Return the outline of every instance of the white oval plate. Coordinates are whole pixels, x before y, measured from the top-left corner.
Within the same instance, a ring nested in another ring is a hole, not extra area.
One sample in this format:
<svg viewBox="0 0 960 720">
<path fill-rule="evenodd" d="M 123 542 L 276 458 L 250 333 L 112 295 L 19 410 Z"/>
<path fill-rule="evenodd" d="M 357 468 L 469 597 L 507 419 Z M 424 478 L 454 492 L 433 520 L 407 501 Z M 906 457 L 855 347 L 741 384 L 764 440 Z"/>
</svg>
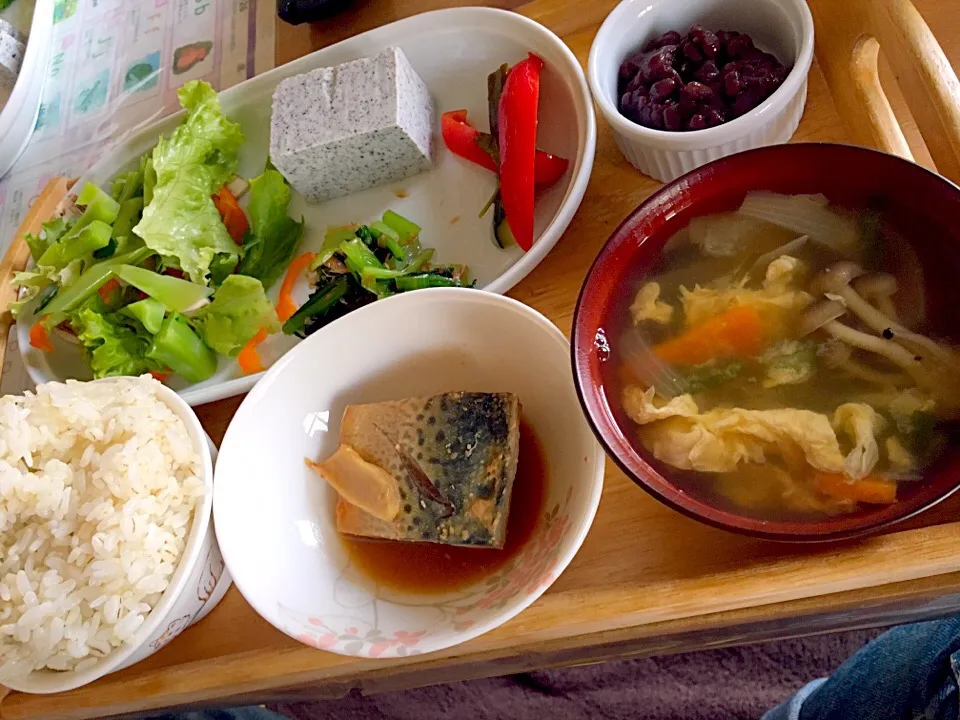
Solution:
<svg viewBox="0 0 960 720">
<path fill-rule="evenodd" d="M 368 32 L 316 52 L 220 93 L 223 110 L 242 125 L 247 140 L 241 151 L 240 174 L 249 178 L 261 172 L 267 159 L 271 98 L 275 86 L 286 77 L 371 55 L 388 46 L 399 46 L 434 94 L 437 110 L 438 160 L 433 170 L 406 180 L 311 206 L 296 194 L 289 212 L 306 217 L 306 235 L 300 250 L 319 249 L 327 227 L 375 220 L 389 208 L 421 225 L 423 245 L 436 248 L 435 262 L 467 264 L 480 289 L 504 294 L 534 269 L 558 241 L 581 203 L 592 170 L 596 140 L 595 114 L 582 68 L 570 49 L 550 30 L 515 13 L 485 8 L 453 8 L 418 15 Z M 487 126 L 486 76 L 504 62 L 515 63 L 532 51 L 543 57 L 538 144 L 541 148 L 572 160 L 565 178 L 537 197 L 534 247 L 525 254 L 517 248 L 502 250 L 493 245 L 490 215 L 480 219 L 477 215 L 497 187 L 494 175 L 451 154 L 439 138 L 439 113 L 466 107 L 469 119 L 484 130 Z M 43 353 L 30 347 L 28 334 L 34 318 L 26 314 L 18 322 L 18 342 L 25 365 L 34 382 L 92 377 L 79 348 L 55 339 L 55 353 Z M 180 122 L 177 115 L 156 123 L 115 149 L 80 180 L 105 185 L 116 173 L 128 167 Z M 193 406 L 249 391 L 262 374 L 243 376 L 234 360 L 222 359 L 216 374 L 206 382 L 190 385 L 172 378 L 170 384 Z M 296 344 L 298 339 L 277 334 L 261 346 L 265 363 L 274 361 Z M 298 301 L 305 300 L 309 292 L 303 280 L 297 290 Z M 277 286 L 268 294 L 275 299 Z"/>
<path fill-rule="evenodd" d="M 510 298 L 463 289 L 443 288 L 400 294 L 362 308 L 318 331 L 278 362 L 244 400 L 233 419 L 221 446 L 214 477 L 214 521 L 222 555 L 238 589 L 261 616 L 283 632 L 310 646 L 352 656 L 390 658 L 435 651 L 469 640 L 506 622 L 535 601 L 563 572 L 582 544 L 595 515 L 603 485 L 605 457 L 583 417 L 570 371 L 569 344 L 561 332 L 542 314 Z M 349 561 L 335 528 L 336 492 L 304 465 L 304 457 L 323 459 L 336 449 L 345 406 L 453 391 L 512 392 L 519 396 L 524 417 L 537 436 L 547 466 L 545 503 L 532 535 L 513 558 L 477 583 L 446 594 L 412 595 L 383 586 L 359 572 Z"/>
</svg>

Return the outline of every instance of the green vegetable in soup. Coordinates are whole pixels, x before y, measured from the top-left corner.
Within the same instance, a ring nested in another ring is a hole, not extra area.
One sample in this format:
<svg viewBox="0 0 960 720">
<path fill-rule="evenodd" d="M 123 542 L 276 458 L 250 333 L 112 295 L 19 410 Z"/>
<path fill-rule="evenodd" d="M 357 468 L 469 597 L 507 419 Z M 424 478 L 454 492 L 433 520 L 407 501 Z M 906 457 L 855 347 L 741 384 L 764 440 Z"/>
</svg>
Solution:
<svg viewBox="0 0 960 720">
<path fill-rule="evenodd" d="M 765 366 L 765 377 L 762 384 L 766 388 L 771 388 L 783 385 L 791 385 L 804 383 L 813 378 L 816 372 L 817 343 L 809 340 L 800 341 L 788 340 L 778 343 L 769 349 L 759 358 L 761 363 Z"/>
<path fill-rule="evenodd" d="M 900 416 L 895 418 L 898 434 L 901 438 L 905 447 L 920 459 L 927 457 L 938 439 L 936 428 L 938 419 L 935 413 L 919 410 L 906 417 Z"/>
<path fill-rule="evenodd" d="M 683 393 L 695 394 L 700 393 L 720 387 L 744 374 L 747 369 L 747 363 L 740 359 L 735 358 L 723 360 L 713 360 L 697 366 L 675 367 L 678 385 Z"/>
</svg>

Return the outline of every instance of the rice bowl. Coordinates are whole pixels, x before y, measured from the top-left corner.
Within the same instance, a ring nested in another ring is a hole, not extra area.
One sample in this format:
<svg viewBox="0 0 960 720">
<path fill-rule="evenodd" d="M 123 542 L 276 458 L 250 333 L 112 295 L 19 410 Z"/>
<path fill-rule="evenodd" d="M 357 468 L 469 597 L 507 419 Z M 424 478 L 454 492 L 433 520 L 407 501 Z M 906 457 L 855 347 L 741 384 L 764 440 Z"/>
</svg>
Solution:
<svg viewBox="0 0 960 720">
<path fill-rule="evenodd" d="M 35 394 L 0 399 L 0 610 L 0 680 L 7 686 L 29 692 L 54 692 L 76 687 L 149 655 L 187 626 L 183 614 L 195 621 L 214 594 L 184 592 L 189 581 L 203 569 L 193 567 L 217 550 L 209 520 L 212 497 L 212 460 L 202 428 L 190 409 L 177 395 L 150 377 L 107 379 L 90 383 L 53 383 L 39 386 Z M 178 617 L 164 629 L 161 622 Z"/>
</svg>

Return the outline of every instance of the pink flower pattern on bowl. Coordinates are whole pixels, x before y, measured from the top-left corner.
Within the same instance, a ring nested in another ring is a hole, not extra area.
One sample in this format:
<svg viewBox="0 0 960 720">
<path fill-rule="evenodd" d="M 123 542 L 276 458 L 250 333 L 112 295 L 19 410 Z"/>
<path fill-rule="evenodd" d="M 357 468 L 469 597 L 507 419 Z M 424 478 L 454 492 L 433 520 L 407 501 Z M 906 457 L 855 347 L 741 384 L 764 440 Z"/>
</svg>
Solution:
<svg viewBox="0 0 960 720">
<path fill-rule="evenodd" d="M 563 539 L 573 523 L 568 509 L 574 489 L 569 487 L 564 500 L 545 512 L 529 542 L 513 560 L 490 577 L 452 596 L 405 598 L 388 597 L 380 588 L 364 602 L 353 597 L 349 607 L 342 605 L 336 615 L 317 617 L 282 606 L 280 610 L 286 621 L 283 629 L 289 635 L 309 646 L 355 656 L 374 658 L 405 657 L 422 653 L 418 645 L 452 631 L 476 636 L 488 629 L 498 613 L 511 603 L 523 598 L 537 599 L 556 579 L 563 569 L 557 567 Z M 389 605 L 432 609 L 432 619 L 425 626 L 386 630 L 381 619 Z M 526 605 L 519 605 L 517 613 Z"/>
</svg>

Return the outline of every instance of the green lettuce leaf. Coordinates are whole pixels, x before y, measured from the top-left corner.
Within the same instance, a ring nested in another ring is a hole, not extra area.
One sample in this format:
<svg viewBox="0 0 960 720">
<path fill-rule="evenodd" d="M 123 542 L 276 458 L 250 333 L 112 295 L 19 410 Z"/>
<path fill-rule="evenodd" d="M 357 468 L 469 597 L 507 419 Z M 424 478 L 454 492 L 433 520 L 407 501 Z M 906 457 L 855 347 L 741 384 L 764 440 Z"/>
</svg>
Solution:
<svg viewBox="0 0 960 720">
<path fill-rule="evenodd" d="M 167 137 L 161 137 L 152 154 L 152 162 L 158 188 L 169 181 L 183 170 L 203 166 L 209 170 L 210 194 L 231 179 L 235 173 L 239 148 L 245 140 L 240 126 L 223 116 L 217 94 L 207 82 L 192 81 L 183 85 L 177 92 L 181 106 L 187 111 L 187 118 Z"/>
<path fill-rule="evenodd" d="M 267 299 L 262 285 L 259 280 L 243 275 L 229 275 L 216 292 L 211 303 L 198 311 L 193 319 L 193 324 L 207 345 L 219 353 L 231 357 L 236 356 L 247 342 L 262 329 L 271 334 L 280 328 L 274 307 Z"/>
<path fill-rule="evenodd" d="M 36 266 L 30 271 L 15 272 L 10 284 L 19 290 L 18 299 L 10 304 L 8 308 L 16 319 L 31 301 L 51 285 L 59 286 L 63 283 L 70 284 L 76 279 L 76 274 L 82 264 L 68 262 L 65 267 L 45 266 Z M 56 218 L 42 224 L 42 230 L 38 235 L 26 234 L 25 239 L 35 262 L 51 248 L 55 247 L 72 226 L 74 221 Z"/>
<path fill-rule="evenodd" d="M 149 247 L 163 256 L 174 258 L 193 282 L 206 284 L 211 260 L 219 253 L 237 256 L 240 251 L 229 235 L 210 196 L 235 174 L 238 152 L 244 138 L 239 125 L 226 119 L 222 114 L 216 93 L 206 82 L 192 81 L 180 88 L 178 95 L 187 115 L 182 124 L 167 137 L 162 137 L 153 151 L 146 171 L 145 198 L 150 195 L 140 221 L 133 230 Z"/>
<path fill-rule="evenodd" d="M 222 253 L 218 253 L 211 262 L 210 267 L 210 284 L 215 287 L 219 287 L 227 277 L 233 273 L 238 264 L 238 260 L 236 256 Z"/>
<path fill-rule="evenodd" d="M 159 371 L 163 369 L 146 355 L 151 343 L 151 337 L 136 319 L 117 313 L 101 313 L 95 304 L 86 304 L 70 317 L 71 325 L 87 351 L 89 362 L 95 378 L 114 376 L 136 376 L 152 371 Z"/>
<path fill-rule="evenodd" d="M 217 358 L 215 352 L 203 342 L 184 317 L 177 313 L 171 313 L 163 321 L 147 353 L 149 357 L 167 367 L 191 383 L 198 383 L 208 379 L 217 371 Z"/>
<path fill-rule="evenodd" d="M 52 283 L 47 273 L 37 270 L 28 271 L 16 272 L 11 281 L 12 286 L 19 289 L 19 299 L 9 304 L 8 308 L 14 318 L 18 317 L 32 300 L 38 296 L 41 291 Z"/>
<path fill-rule="evenodd" d="M 94 252 L 108 245 L 112 230 L 111 226 L 101 220 L 93 220 L 76 233 L 70 233 L 61 238 L 58 242 L 51 244 L 37 261 L 39 267 L 49 267 L 61 270 L 74 260 L 83 259 Z"/>
<path fill-rule="evenodd" d="M 236 272 L 259 279 L 265 288 L 270 288 L 282 275 L 294 257 L 304 230 L 304 221 L 298 223 L 288 216 L 287 211 L 292 195 L 290 187 L 278 171 L 270 169 L 250 182 L 250 197 L 247 210 L 250 223 L 250 232 L 244 244 L 244 255 Z"/>
<path fill-rule="evenodd" d="M 10 284 L 19 290 L 18 299 L 10 304 L 8 308 L 15 319 L 19 316 L 27 305 L 42 292 L 54 285 L 57 292 L 72 286 L 81 275 L 84 265 L 83 259 L 75 259 L 62 268 L 51 266 L 36 266 L 30 271 L 15 272 Z"/>
<path fill-rule="evenodd" d="M 39 235 L 26 234 L 25 239 L 31 252 L 32 256 L 35 262 L 42 256 L 49 246 L 57 243 L 72 225 L 72 221 L 65 220 L 64 218 L 55 218 L 42 224 L 42 230 Z"/>
<path fill-rule="evenodd" d="M 229 235 L 211 198 L 212 191 L 209 173 L 201 166 L 192 171 L 183 169 L 173 180 L 156 187 L 152 202 L 144 208 L 142 219 L 134 229 L 135 234 L 142 238 L 147 246 L 163 256 L 175 258 L 181 268 L 193 282 L 205 284 L 211 261 L 219 253 L 238 255 L 238 247 Z"/>
</svg>

